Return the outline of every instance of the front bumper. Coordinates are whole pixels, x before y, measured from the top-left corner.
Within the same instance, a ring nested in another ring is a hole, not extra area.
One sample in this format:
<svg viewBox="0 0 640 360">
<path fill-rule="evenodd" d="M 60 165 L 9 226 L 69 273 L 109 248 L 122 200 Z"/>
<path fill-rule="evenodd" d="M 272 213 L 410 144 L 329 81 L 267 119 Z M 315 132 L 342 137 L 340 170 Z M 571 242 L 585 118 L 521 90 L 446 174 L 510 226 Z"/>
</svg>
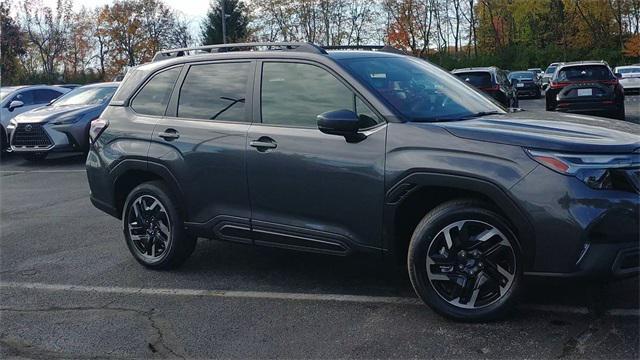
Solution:
<svg viewBox="0 0 640 360">
<path fill-rule="evenodd" d="M 15 124 L 8 127 L 10 149 L 11 152 L 20 153 L 38 153 L 61 152 L 82 152 L 88 150 L 88 131 L 87 124 L 79 122 L 64 125 L 20 123 L 16 125 L 23 128 L 17 128 Z M 24 127 L 30 125 L 32 131 L 42 131 L 41 137 L 40 141 L 25 141 L 25 136 L 19 136 L 25 134 Z"/>
<path fill-rule="evenodd" d="M 529 214 L 534 229 L 535 247 L 535 256 L 531 267 L 525 271 L 531 275 L 567 277 L 621 277 L 639 274 L 638 252 L 640 248 L 640 197 L 638 193 L 613 190 L 593 190 L 577 178 L 556 173 L 540 165 L 510 190 L 521 207 Z"/>
</svg>

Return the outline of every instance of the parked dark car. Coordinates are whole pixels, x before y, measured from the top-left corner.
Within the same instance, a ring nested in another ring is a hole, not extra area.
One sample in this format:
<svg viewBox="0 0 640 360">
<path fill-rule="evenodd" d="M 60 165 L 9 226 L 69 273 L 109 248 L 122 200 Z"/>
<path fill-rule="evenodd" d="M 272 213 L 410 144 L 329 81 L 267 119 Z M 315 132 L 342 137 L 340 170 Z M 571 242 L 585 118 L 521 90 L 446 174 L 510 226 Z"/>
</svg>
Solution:
<svg viewBox="0 0 640 360">
<path fill-rule="evenodd" d="M 590 114 L 624 120 L 625 114 L 624 90 L 617 77 L 606 63 L 601 61 L 587 61 L 583 62 L 573 62 L 560 65 L 550 83 L 549 88 L 546 93 L 546 111 L 557 111 Z"/>
<path fill-rule="evenodd" d="M 99 83 L 78 88 L 57 99 L 48 105 L 22 114 L 11 120 L 8 128 L 10 135 L 10 147 L 12 152 L 22 155 L 25 159 L 33 161 L 42 159 L 52 152 L 87 152 L 89 147 L 89 132 L 91 121 L 97 119 L 108 104 L 118 87 L 118 83 Z"/>
<path fill-rule="evenodd" d="M 362 252 L 406 263 L 411 281 L 419 297 L 441 314 L 461 320 L 488 320 L 504 315 L 517 299 L 524 274 L 605 279 L 638 273 L 640 201 L 640 125 L 546 112 L 509 112 L 456 77 L 423 60 L 400 54 L 386 47 L 376 51 L 329 51 L 308 43 L 220 44 L 198 48 L 208 53 L 185 49 L 158 52 L 155 62 L 132 69 L 103 114 L 91 124 L 91 148 L 86 163 L 93 205 L 121 220 L 126 243 L 134 258 L 148 268 L 165 269 L 179 265 L 193 253 L 198 237 L 341 256 Z"/>
<path fill-rule="evenodd" d="M 541 98 L 542 94 L 541 89 L 541 85 L 535 73 L 530 71 L 516 71 L 512 72 L 508 75 L 510 82 L 515 86 L 518 98 L 525 97 L 532 97 L 537 99 Z"/>
<path fill-rule="evenodd" d="M 451 71 L 454 75 L 492 97 L 506 108 L 518 108 L 518 98 L 516 89 L 509 80 L 506 72 L 495 67 L 487 67 L 485 68 L 474 68 L 458 69 Z"/>
</svg>

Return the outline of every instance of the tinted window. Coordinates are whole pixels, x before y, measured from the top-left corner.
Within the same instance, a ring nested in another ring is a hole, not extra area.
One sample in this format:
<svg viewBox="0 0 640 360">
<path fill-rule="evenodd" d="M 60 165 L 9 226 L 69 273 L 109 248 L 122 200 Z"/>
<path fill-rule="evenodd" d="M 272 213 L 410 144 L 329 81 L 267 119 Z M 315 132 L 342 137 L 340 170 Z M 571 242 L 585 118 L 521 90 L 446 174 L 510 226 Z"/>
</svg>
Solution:
<svg viewBox="0 0 640 360">
<path fill-rule="evenodd" d="M 49 103 L 50 101 L 59 97 L 63 94 L 62 93 L 54 90 L 44 89 L 40 89 L 42 90 L 35 90 L 34 97 L 34 101 L 36 104 L 40 104 Z"/>
<path fill-rule="evenodd" d="M 640 67 L 637 67 L 633 68 L 625 68 L 617 69 L 617 72 L 621 74 L 625 74 L 640 73 Z"/>
<path fill-rule="evenodd" d="M 545 74 L 546 74 L 550 75 L 554 73 L 556 69 L 556 66 L 550 66 L 546 69 Z"/>
<path fill-rule="evenodd" d="M 614 76 L 606 65 L 581 65 L 579 66 L 574 66 L 564 67 L 559 70 L 556 76 L 556 80 L 561 81 L 577 81 L 600 80 L 613 80 Z"/>
<path fill-rule="evenodd" d="M 228 121 L 246 121 L 245 108 L 245 101 L 249 76 L 252 64 L 248 63 L 224 63 L 197 65 L 191 67 L 181 88 L 178 109 L 178 117 L 188 118 Z"/>
<path fill-rule="evenodd" d="M 536 75 L 532 72 L 526 71 L 522 71 L 518 72 L 513 72 L 509 74 L 509 79 L 511 80 L 515 79 L 522 80 L 533 80 L 535 76 Z"/>
<path fill-rule="evenodd" d="M 321 68 L 307 64 L 285 63 L 265 63 L 263 67 L 262 82 L 262 123 L 312 127 L 317 127 L 317 115 L 328 111 L 345 110 L 354 110 L 355 95 L 331 74 Z"/>
<path fill-rule="evenodd" d="M 463 73 L 456 73 L 455 75 L 464 81 L 478 88 L 487 88 L 492 86 L 492 75 L 488 72 L 465 72 Z"/>
<path fill-rule="evenodd" d="M 154 75 L 152 79 L 141 89 L 132 102 L 131 107 L 137 112 L 141 114 L 161 116 L 165 114 L 165 111 L 174 85 L 180 72 L 181 68 L 178 67 L 167 70 Z"/>
</svg>

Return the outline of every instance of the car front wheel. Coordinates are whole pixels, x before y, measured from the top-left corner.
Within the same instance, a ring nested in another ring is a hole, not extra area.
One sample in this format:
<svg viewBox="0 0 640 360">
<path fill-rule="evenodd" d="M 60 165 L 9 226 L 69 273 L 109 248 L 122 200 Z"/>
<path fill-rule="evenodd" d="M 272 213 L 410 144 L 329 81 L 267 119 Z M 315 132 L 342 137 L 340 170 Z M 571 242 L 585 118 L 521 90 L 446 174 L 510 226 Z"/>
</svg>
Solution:
<svg viewBox="0 0 640 360">
<path fill-rule="evenodd" d="M 170 269 L 183 263 L 195 249 L 196 238 L 187 234 L 184 228 L 184 220 L 177 206 L 177 202 L 163 183 L 156 181 L 140 184 L 130 193 L 125 202 L 123 213 L 123 223 L 125 239 L 129 250 L 138 262 L 147 267 L 155 269 Z"/>
<path fill-rule="evenodd" d="M 514 233 L 504 219 L 483 203 L 473 200 L 458 200 L 445 203 L 430 211 L 418 225 L 412 237 L 408 254 L 408 268 L 411 281 L 416 292 L 423 301 L 441 315 L 458 320 L 469 321 L 486 321 L 501 318 L 510 310 L 516 301 L 522 275 L 519 250 Z"/>
</svg>

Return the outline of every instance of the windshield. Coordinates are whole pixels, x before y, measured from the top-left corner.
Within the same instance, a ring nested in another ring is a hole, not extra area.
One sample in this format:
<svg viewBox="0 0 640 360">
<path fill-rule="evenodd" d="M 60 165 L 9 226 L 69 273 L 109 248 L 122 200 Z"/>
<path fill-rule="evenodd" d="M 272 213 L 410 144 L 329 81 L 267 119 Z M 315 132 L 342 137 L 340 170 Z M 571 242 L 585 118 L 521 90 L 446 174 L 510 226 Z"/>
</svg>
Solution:
<svg viewBox="0 0 640 360">
<path fill-rule="evenodd" d="M 581 65 L 579 66 L 574 66 L 564 67 L 559 70 L 557 76 L 557 81 L 577 81 L 600 80 L 613 80 L 614 76 L 613 75 L 607 66 L 599 65 Z"/>
<path fill-rule="evenodd" d="M 622 74 L 640 73 L 640 67 L 635 67 L 631 68 L 618 68 L 616 72 Z"/>
<path fill-rule="evenodd" d="M 554 73 L 556 69 L 556 66 L 550 66 L 546 69 L 545 74 L 549 74 L 549 75 Z"/>
<path fill-rule="evenodd" d="M 405 57 L 383 57 L 379 58 L 367 57 L 359 58 L 338 59 L 338 62 L 357 78 L 402 115 L 411 121 L 421 121 L 426 122 L 455 120 L 492 113 L 506 113 L 503 109 L 491 100 L 446 71 L 428 63 L 422 60 Z"/>
<path fill-rule="evenodd" d="M 61 97 L 51 105 L 54 106 L 86 105 L 99 104 L 109 100 L 117 89 L 116 87 L 81 87 L 70 92 Z"/>
<path fill-rule="evenodd" d="M 513 72 L 508 75 L 508 76 L 510 80 L 514 79 L 523 80 L 533 80 L 535 76 L 536 75 L 532 72 L 528 71 L 522 71 L 518 72 Z"/>
</svg>

